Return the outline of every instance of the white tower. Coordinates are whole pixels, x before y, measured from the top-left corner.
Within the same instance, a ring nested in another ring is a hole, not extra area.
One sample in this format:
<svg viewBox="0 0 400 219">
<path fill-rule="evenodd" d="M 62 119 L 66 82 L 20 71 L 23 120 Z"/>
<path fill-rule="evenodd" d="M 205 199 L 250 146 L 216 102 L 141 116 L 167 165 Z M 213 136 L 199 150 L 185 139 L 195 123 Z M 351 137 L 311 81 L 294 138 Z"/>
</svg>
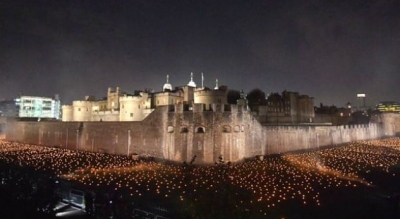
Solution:
<svg viewBox="0 0 400 219">
<path fill-rule="evenodd" d="M 169 75 L 167 75 L 166 78 L 166 82 L 163 87 L 163 91 L 169 91 L 167 90 L 172 91 L 172 86 L 169 82 Z"/>
</svg>

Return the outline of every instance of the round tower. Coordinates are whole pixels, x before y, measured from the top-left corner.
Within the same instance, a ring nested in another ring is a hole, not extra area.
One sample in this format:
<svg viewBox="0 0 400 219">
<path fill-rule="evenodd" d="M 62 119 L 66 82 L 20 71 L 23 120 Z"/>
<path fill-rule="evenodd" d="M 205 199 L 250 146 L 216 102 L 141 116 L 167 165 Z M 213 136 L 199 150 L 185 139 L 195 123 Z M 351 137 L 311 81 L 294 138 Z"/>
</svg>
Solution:
<svg viewBox="0 0 400 219">
<path fill-rule="evenodd" d="M 63 105 L 62 108 L 62 121 L 65 122 L 73 121 L 73 107 L 70 105 Z"/>
<path fill-rule="evenodd" d="M 92 111 L 92 102 L 88 101 L 73 101 L 73 121 L 91 121 Z"/>
</svg>

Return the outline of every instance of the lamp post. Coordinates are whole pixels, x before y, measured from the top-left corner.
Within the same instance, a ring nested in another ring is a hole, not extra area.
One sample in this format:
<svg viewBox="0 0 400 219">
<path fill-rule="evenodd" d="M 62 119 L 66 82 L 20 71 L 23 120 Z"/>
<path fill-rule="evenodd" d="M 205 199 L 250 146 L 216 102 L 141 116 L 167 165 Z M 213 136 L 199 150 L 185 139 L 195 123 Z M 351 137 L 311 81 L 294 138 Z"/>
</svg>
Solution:
<svg viewBox="0 0 400 219">
<path fill-rule="evenodd" d="M 79 131 L 77 128 L 76 133 L 76 150 L 78 150 L 79 140 Z"/>
<path fill-rule="evenodd" d="M 130 130 L 128 130 L 128 139 L 127 152 L 127 156 L 129 156 L 130 149 L 131 143 L 131 141 Z"/>
<path fill-rule="evenodd" d="M 65 148 L 67 149 L 68 143 L 68 129 L 66 129 L 66 144 Z"/>
<path fill-rule="evenodd" d="M 94 152 L 94 136 L 92 139 L 92 152 Z"/>
<path fill-rule="evenodd" d="M 39 143 L 38 141 L 39 145 L 41 145 L 41 135 L 42 131 L 43 130 L 39 129 L 39 135 L 38 137 L 39 141 L 38 139 Z"/>
</svg>

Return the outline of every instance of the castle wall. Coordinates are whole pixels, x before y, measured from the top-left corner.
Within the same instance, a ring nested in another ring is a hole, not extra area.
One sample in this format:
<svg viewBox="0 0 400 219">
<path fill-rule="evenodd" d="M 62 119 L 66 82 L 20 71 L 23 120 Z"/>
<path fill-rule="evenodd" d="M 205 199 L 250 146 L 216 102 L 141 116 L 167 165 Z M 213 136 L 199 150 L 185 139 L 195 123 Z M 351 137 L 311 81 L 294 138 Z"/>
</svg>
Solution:
<svg viewBox="0 0 400 219">
<path fill-rule="evenodd" d="M 266 137 L 266 150 L 263 154 L 273 154 L 306 149 L 318 148 L 322 146 L 343 144 L 348 142 L 360 140 L 375 139 L 383 136 L 382 127 L 380 124 L 369 124 L 367 125 L 333 126 L 269 126 L 263 127 L 263 132 Z"/>
<path fill-rule="evenodd" d="M 92 109 L 92 102 L 90 101 L 73 101 L 72 105 L 73 109 L 73 121 L 91 121 Z"/>
<path fill-rule="evenodd" d="M 281 153 L 298 150 L 316 148 L 327 145 L 335 145 L 358 140 L 373 139 L 388 135 L 393 135 L 399 132 L 400 126 L 399 115 L 386 115 L 382 117 L 383 124 L 343 126 L 263 126 L 247 111 L 243 107 L 214 104 L 210 105 L 212 110 L 204 111 L 204 104 L 194 104 L 192 110 L 188 110 L 182 105 L 158 107 L 147 117 L 143 121 L 133 122 L 50 122 L 45 121 L 35 122 L 7 122 L 6 135 L 6 140 L 49 146 L 53 146 L 71 149 L 128 155 L 134 153 L 181 162 L 185 161 L 189 162 L 196 155 L 195 163 L 215 163 L 221 155 L 225 161 L 238 161 L 244 158 L 259 155 Z"/>
<path fill-rule="evenodd" d="M 173 105 L 178 103 L 182 103 L 184 98 L 183 97 L 181 93 L 179 92 L 173 93 L 175 92 L 171 92 L 165 91 L 167 92 L 163 92 L 154 94 L 153 102 L 152 105 L 156 107 L 161 106 Z"/>
<path fill-rule="evenodd" d="M 210 109 L 210 105 L 214 103 L 223 104 L 227 104 L 227 92 L 224 90 L 210 90 L 202 89 L 198 89 L 194 91 L 194 103 L 197 104 L 204 104 L 206 108 L 206 110 L 209 110 Z"/>
<path fill-rule="evenodd" d="M 120 100 L 120 105 L 121 105 L 119 113 L 119 121 L 139 121 L 143 120 L 144 116 L 143 113 L 144 105 L 141 103 L 144 101 L 142 97 L 128 96 L 126 97 L 121 97 Z"/>
<path fill-rule="evenodd" d="M 98 112 L 93 112 L 89 121 L 119 121 L 119 119 L 120 115 L 118 111 L 100 111 Z"/>
<path fill-rule="evenodd" d="M 62 121 L 65 122 L 73 121 L 73 107 L 69 105 L 63 105 L 62 108 Z"/>
<path fill-rule="evenodd" d="M 112 88 L 108 88 L 107 99 L 107 110 L 114 111 L 118 110 L 119 108 L 119 98 L 123 95 L 119 87 L 118 88 L 117 86 L 115 91 L 112 90 Z"/>
<path fill-rule="evenodd" d="M 384 135 L 387 136 L 400 135 L 400 114 L 398 113 L 382 113 L 378 121 L 382 123 L 384 127 Z"/>
</svg>

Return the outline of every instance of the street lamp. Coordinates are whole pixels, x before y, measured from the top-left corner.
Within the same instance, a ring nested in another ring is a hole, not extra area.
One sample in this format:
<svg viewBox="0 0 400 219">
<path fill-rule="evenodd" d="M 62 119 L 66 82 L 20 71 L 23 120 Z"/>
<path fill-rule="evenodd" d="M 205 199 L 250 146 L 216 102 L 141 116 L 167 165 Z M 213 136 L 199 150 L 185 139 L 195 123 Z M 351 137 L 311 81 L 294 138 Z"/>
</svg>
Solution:
<svg viewBox="0 0 400 219">
<path fill-rule="evenodd" d="M 130 149 L 131 143 L 131 141 L 130 130 L 128 130 L 128 139 L 127 152 L 127 156 L 129 156 Z"/>
<path fill-rule="evenodd" d="M 79 140 L 79 129 L 77 129 L 76 132 L 76 150 L 78 150 Z"/>
</svg>

